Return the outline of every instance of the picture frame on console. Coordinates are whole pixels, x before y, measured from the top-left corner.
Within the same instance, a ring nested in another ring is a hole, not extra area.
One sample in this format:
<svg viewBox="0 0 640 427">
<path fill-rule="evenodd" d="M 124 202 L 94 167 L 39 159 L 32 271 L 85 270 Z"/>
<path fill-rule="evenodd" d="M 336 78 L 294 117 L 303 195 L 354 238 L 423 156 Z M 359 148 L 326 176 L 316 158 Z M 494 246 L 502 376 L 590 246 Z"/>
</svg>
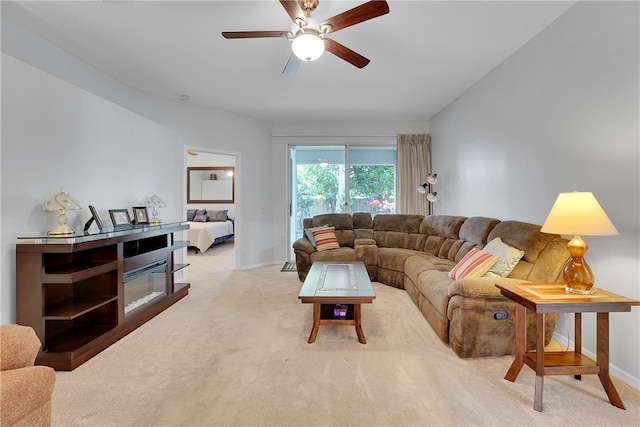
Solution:
<svg viewBox="0 0 640 427">
<path fill-rule="evenodd" d="M 133 223 L 137 225 L 148 224 L 150 223 L 148 213 L 146 206 L 142 206 L 140 207 L 132 207 L 133 219 Z"/>
<path fill-rule="evenodd" d="M 127 209 L 110 209 L 109 212 L 114 228 L 121 228 L 129 226 L 132 224 L 131 219 L 129 213 Z"/>
<path fill-rule="evenodd" d="M 100 231 L 104 230 L 104 225 L 96 210 L 94 206 L 90 205 L 89 204 L 89 209 L 91 213 L 91 217 L 86 223 L 84 227 L 84 232 L 87 232 L 93 221 L 95 221 Z"/>
</svg>

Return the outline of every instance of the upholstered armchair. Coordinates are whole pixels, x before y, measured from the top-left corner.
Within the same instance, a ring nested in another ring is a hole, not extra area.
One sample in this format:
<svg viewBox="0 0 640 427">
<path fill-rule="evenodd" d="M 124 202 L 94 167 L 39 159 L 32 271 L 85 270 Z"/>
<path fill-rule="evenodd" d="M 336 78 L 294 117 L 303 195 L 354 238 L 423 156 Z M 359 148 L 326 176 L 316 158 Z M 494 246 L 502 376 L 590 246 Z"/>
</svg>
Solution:
<svg viewBox="0 0 640 427">
<path fill-rule="evenodd" d="M 51 422 L 51 401 L 56 378 L 55 372 L 52 368 L 44 366 L 34 366 L 35 359 L 39 351 L 41 344 L 32 328 L 13 324 L 0 325 L 0 426 L 49 426 Z"/>
</svg>

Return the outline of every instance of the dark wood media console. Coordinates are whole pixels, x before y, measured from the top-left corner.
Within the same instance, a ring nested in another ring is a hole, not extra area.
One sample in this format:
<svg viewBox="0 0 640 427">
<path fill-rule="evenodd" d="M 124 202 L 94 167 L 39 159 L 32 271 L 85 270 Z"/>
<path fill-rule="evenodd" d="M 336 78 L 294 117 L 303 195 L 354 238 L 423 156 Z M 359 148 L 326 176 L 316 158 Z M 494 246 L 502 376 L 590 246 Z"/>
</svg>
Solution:
<svg viewBox="0 0 640 427">
<path fill-rule="evenodd" d="M 96 234 L 65 238 L 20 238 L 16 246 L 16 281 L 17 323 L 32 327 L 43 344 L 36 360 L 37 364 L 50 366 L 57 370 L 72 370 L 155 316 L 188 294 L 190 283 L 175 283 L 174 274 L 189 264 L 174 263 L 174 252 L 188 246 L 188 241 L 176 241 L 173 234 L 188 229 L 188 225 L 180 222 L 153 226 L 138 226 L 127 230 L 103 232 Z"/>
</svg>

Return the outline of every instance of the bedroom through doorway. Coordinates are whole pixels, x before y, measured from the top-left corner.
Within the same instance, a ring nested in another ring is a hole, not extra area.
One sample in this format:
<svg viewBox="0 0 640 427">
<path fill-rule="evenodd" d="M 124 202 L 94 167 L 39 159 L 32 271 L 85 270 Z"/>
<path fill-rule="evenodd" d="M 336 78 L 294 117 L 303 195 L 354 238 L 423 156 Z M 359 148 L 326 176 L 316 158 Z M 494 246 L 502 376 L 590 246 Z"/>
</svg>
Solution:
<svg viewBox="0 0 640 427">
<path fill-rule="evenodd" d="M 203 149 L 190 148 L 185 151 L 185 163 L 184 178 L 186 217 L 189 227 L 186 238 L 190 241 L 187 253 L 188 262 L 194 266 L 206 259 L 209 266 L 214 265 L 217 271 L 230 270 L 235 269 L 236 261 L 236 246 L 235 242 L 236 226 L 236 204 L 238 188 L 235 177 L 237 170 L 236 155 L 210 151 Z"/>
</svg>

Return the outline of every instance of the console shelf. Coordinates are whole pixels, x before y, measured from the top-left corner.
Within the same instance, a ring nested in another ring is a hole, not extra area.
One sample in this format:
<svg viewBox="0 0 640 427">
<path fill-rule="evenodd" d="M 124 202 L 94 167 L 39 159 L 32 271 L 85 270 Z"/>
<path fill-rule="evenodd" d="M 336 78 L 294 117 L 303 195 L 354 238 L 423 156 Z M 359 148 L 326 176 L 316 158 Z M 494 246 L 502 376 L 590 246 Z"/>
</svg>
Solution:
<svg viewBox="0 0 640 427">
<path fill-rule="evenodd" d="M 42 348 L 36 360 L 37 364 L 47 365 L 59 370 L 72 370 L 181 299 L 188 294 L 190 283 L 175 283 L 173 274 L 189 264 L 174 263 L 174 252 L 185 248 L 189 242 L 174 239 L 174 232 L 178 238 L 189 225 L 182 223 L 171 223 L 154 226 L 136 227 L 129 230 L 101 233 L 68 238 L 20 238 L 16 246 L 16 278 L 17 324 L 32 326 L 42 343 Z"/>
<path fill-rule="evenodd" d="M 44 320 L 72 320 L 97 308 L 110 302 L 117 301 L 117 296 L 110 297 L 90 296 L 92 297 L 80 298 L 75 298 L 61 302 L 45 308 Z"/>
</svg>

